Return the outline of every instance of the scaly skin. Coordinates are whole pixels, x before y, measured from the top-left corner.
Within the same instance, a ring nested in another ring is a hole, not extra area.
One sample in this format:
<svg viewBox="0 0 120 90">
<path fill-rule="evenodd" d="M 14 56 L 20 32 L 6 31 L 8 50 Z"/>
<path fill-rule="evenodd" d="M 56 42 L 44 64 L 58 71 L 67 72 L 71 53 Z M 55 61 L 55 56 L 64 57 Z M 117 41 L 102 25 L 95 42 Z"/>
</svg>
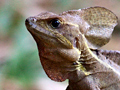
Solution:
<svg viewBox="0 0 120 90">
<path fill-rule="evenodd" d="M 70 78 L 69 74 L 76 70 L 82 72 L 81 77 L 87 77 L 90 79 L 92 79 L 88 77 L 91 75 L 95 75 L 100 79 L 98 80 L 100 81 L 95 81 L 97 86 L 98 84 L 100 89 L 104 87 L 106 82 L 103 78 L 99 78 L 100 76 L 98 73 L 104 73 L 106 72 L 112 75 L 113 77 L 120 76 L 120 74 L 116 69 L 115 67 L 108 64 L 107 59 L 104 60 L 91 51 L 93 48 L 93 50 L 98 48 L 104 45 L 109 42 L 112 33 L 114 28 L 117 24 L 117 17 L 110 11 L 104 8 L 100 7 L 93 7 L 91 8 L 83 9 L 66 11 L 58 15 L 51 12 L 48 12 L 42 13 L 36 16 L 30 17 L 26 19 L 26 26 L 29 32 L 31 33 L 35 40 L 37 44 L 39 52 L 40 59 L 43 67 L 46 73 L 52 80 L 59 81 L 63 81 Z M 56 28 L 52 24 L 54 20 L 58 20 L 59 24 Z M 111 85 L 111 84 L 112 83 L 108 84 Z"/>
</svg>

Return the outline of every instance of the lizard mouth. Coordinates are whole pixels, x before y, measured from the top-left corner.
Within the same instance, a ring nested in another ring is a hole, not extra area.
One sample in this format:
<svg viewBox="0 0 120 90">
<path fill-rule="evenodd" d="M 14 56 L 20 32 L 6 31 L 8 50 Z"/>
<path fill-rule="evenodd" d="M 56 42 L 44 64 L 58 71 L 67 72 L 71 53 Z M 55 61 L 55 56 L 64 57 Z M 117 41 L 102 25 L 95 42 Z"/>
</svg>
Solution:
<svg viewBox="0 0 120 90">
<path fill-rule="evenodd" d="M 44 40 L 46 35 L 49 33 L 49 32 L 40 26 L 37 25 L 36 22 L 37 24 L 37 19 L 34 17 L 30 17 L 26 19 L 25 23 L 27 30 L 32 34 L 33 38 L 34 36 L 40 39 L 40 40 Z"/>
<path fill-rule="evenodd" d="M 37 19 L 34 17 L 30 17 L 25 20 L 25 24 L 27 29 L 31 34 L 35 40 L 38 46 L 43 47 L 44 47 L 45 42 L 43 42 L 44 38 L 42 38 L 46 35 L 40 31 L 42 31 L 45 32 L 42 30 L 44 30 L 41 26 L 38 31 L 38 27 L 36 23 Z"/>
</svg>

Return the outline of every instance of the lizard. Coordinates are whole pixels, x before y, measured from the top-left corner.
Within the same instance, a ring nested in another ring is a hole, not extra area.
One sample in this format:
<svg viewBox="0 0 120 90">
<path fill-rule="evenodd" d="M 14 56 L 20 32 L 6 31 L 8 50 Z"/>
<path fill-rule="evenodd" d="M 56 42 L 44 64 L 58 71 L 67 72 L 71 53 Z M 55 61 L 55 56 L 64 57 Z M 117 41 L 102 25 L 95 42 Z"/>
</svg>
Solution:
<svg viewBox="0 0 120 90">
<path fill-rule="evenodd" d="M 109 42 L 110 38 L 115 26 L 116 26 L 118 22 L 118 18 L 117 17 L 114 13 L 107 9 L 103 7 L 100 7 L 96 6 L 98 7 L 93 7 L 75 10 L 71 10 L 60 13 L 62 14 L 57 14 L 50 12 L 45 12 L 41 13 L 38 15 L 30 17 L 26 19 L 25 24 L 28 30 L 36 41 L 39 53 L 41 63 L 42 63 L 43 68 L 50 79 L 60 82 L 64 81 L 67 79 L 71 79 L 71 73 L 75 71 L 79 71 L 80 75 L 78 80 L 75 81 L 81 81 L 87 78 L 88 82 L 92 82 L 92 86 L 91 84 L 87 87 L 79 90 L 98 90 L 106 88 L 105 90 L 109 90 L 109 87 L 110 86 L 117 82 L 120 82 L 120 71 L 119 73 L 120 67 L 115 66 L 109 64 L 107 59 L 104 58 L 104 59 L 99 56 L 101 55 L 97 55 L 97 49 L 98 49 Z M 111 82 L 105 80 L 111 78 L 109 77 L 118 78 Z M 107 78 L 103 81 L 103 76 L 101 79 L 100 75 L 102 75 Z M 118 89 L 113 89 L 114 88 L 110 87 L 112 90 L 116 90 Z M 74 82 L 74 80 L 76 78 L 72 78 Z M 92 75 L 95 77 L 97 78 L 93 78 Z M 80 89 L 75 89 L 78 90 Z"/>
</svg>

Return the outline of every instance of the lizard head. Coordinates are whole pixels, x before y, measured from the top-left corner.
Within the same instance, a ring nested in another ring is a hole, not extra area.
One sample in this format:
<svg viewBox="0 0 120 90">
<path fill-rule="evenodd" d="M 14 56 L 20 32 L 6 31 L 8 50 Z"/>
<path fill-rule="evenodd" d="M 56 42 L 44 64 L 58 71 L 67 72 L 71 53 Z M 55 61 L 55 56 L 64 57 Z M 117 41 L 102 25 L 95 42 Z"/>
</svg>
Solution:
<svg viewBox="0 0 120 90">
<path fill-rule="evenodd" d="M 80 56 L 80 52 L 77 47 L 79 46 L 77 41 L 77 37 L 78 37 L 80 33 L 77 19 L 78 17 L 75 18 L 70 15 L 71 16 L 66 16 L 65 13 L 60 15 L 55 14 L 50 12 L 46 12 L 39 14 L 39 15 L 27 18 L 25 23 L 28 30 L 32 35 L 36 41 L 38 47 L 40 59 L 44 69 L 48 76 L 52 79 L 56 81 L 64 81 L 68 76 L 69 75 L 65 73 L 68 72 L 72 70 L 75 70 L 76 68 L 73 64 L 74 62 L 79 60 Z M 66 69 L 65 67 L 67 67 L 67 71 Z M 71 22 L 72 21 L 74 22 Z"/>
<path fill-rule="evenodd" d="M 32 34 L 34 38 L 37 38 L 35 39 L 36 41 L 38 37 L 40 42 L 41 40 L 42 42 L 44 45 L 44 46 L 49 47 L 56 48 L 56 47 L 72 49 L 75 44 L 75 40 L 81 32 L 79 30 L 79 26 L 78 24 L 80 20 L 78 19 L 79 17 L 77 14 L 74 18 L 73 16 L 69 14 L 69 17 L 66 13 L 59 15 L 49 12 L 46 12 L 42 13 L 38 15 L 33 17 L 28 17 L 30 18 L 26 19 L 26 24 L 27 28 L 31 34 Z"/>
<path fill-rule="evenodd" d="M 80 56 L 80 51 L 76 48 L 74 47 L 79 46 L 76 40 L 80 32 L 79 30 L 79 26 L 78 26 L 77 22 L 70 23 L 72 22 L 69 21 L 75 21 L 74 18 L 75 20 L 74 16 L 72 19 L 72 17 L 68 19 L 68 15 L 66 18 L 66 15 L 59 15 L 49 12 L 45 12 L 33 17 L 30 17 L 26 19 L 26 26 L 27 28 L 34 38 L 36 40 L 39 52 L 40 59 L 44 69 L 49 77 L 54 80 L 57 81 L 64 81 L 68 76 L 69 75 L 65 73 L 68 72 L 72 70 L 75 70 L 76 68 L 73 64 L 74 62 L 79 60 Z M 77 20 L 77 17 L 76 18 Z M 68 68 L 65 68 L 66 67 Z"/>
</svg>

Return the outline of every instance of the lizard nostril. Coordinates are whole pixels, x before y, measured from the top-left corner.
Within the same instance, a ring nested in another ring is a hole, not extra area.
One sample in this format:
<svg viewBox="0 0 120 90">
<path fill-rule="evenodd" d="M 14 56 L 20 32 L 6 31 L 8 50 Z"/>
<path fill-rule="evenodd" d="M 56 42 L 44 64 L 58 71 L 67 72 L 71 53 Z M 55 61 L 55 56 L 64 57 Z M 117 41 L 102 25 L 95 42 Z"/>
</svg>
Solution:
<svg viewBox="0 0 120 90">
<path fill-rule="evenodd" d="M 28 18 L 25 20 L 25 23 L 36 22 L 37 21 L 36 18 L 32 17 Z"/>
<path fill-rule="evenodd" d="M 31 21 L 36 22 L 37 21 L 36 18 L 31 18 Z"/>
</svg>

